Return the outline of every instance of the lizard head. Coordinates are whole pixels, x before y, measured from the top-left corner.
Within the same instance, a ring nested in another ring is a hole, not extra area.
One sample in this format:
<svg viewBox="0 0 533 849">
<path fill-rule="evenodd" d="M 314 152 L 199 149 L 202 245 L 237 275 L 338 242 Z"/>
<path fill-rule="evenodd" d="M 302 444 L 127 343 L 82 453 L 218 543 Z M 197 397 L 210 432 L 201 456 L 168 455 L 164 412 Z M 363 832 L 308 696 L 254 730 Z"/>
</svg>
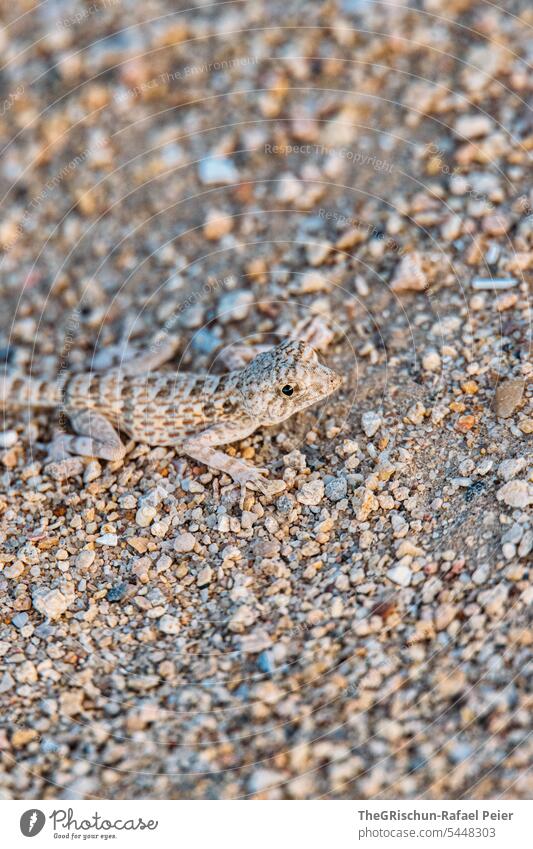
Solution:
<svg viewBox="0 0 533 849">
<path fill-rule="evenodd" d="M 249 416 L 262 424 L 275 424 L 283 421 L 299 411 L 325 398 L 340 386 L 342 378 L 333 371 L 320 363 L 314 349 L 302 341 L 286 341 L 266 352 L 259 354 L 240 374 L 237 387 L 242 397 L 244 409 Z"/>
</svg>

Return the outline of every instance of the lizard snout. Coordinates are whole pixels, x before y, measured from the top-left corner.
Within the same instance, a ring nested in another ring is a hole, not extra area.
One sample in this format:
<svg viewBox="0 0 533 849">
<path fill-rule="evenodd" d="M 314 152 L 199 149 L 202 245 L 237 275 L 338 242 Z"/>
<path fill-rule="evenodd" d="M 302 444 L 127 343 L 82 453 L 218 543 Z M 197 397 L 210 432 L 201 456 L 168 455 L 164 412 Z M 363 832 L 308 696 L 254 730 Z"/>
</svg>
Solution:
<svg viewBox="0 0 533 849">
<path fill-rule="evenodd" d="M 334 392 L 341 386 L 343 379 L 341 376 L 331 369 L 325 366 L 321 366 L 321 376 L 320 374 L 321 381 L 324 385 L 326 390 L 323 395 L 328 395 Z"/>
</svg>

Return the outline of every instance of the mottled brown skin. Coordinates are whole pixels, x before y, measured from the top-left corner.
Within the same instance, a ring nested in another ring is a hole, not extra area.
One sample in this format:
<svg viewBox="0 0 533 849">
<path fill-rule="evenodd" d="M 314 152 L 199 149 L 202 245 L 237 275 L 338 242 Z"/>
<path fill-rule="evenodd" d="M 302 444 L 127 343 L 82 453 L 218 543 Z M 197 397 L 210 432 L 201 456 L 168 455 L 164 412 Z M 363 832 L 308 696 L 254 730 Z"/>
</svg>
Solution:
<svg viewBox="0 0 533 849">
<path fill-rule="evenodd" d="M 219 450 L 217 446 L 241 440 L 261 426 L 280 423 L 298 411 L 325 398 L 341 384 L 341 378 L 319 362 L 315 351 L 303 341 L 288 341 L 257 355 L 248 365 L 221 376 L 150 371 L 167 360 L 175 347 L 175 342 L 168 343 L 159 350 L 135 358 L 103 375 L 88 373 L 65 378 L 62 385 L 52 385 L 22 377 L 5 378 L 0 387 L 0 400 L 10 406 L 62 407 L 77 435 L 59 434 L 51 445 L 54 460 L 68 453 L 114 460 L 123 459 L 126 450 L 118 431 L 126 433 L 135 441 L 152 445 L 174 446 L 198 461 L 228 474 L 241 485 L 243 495 L 247 484 L 256 485 L 264 494 L 275 494 L 285 487 L 281 481 L 267 481 L 264 476 L 267 472 Z"/>
</svg>

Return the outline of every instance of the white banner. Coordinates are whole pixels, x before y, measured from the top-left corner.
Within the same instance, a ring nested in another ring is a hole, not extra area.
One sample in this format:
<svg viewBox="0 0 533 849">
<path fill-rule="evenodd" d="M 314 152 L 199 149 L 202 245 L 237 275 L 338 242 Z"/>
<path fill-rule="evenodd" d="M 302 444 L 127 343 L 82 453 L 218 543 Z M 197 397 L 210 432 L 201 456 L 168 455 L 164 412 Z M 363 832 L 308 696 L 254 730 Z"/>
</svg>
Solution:
<svg viewBox="0 0 533 849">
<path fill-rule="evenodd" d="M 440 847 L 444 849 L 501 849 L 531 849 L 533 842 L 533 803 L 516 801 L 457 802 L 296 801 L 103 801 L 8 801 L 1 803 L 2 825 L 2 845 L 8 847 L 30 846 L 36 849 L 76 844 L 80 845 L 153 848 L 211 846 L 217 849 L 319 849 L 354 847 L 361 849 L 382 849 L 386 847 Z"/>
</svg>

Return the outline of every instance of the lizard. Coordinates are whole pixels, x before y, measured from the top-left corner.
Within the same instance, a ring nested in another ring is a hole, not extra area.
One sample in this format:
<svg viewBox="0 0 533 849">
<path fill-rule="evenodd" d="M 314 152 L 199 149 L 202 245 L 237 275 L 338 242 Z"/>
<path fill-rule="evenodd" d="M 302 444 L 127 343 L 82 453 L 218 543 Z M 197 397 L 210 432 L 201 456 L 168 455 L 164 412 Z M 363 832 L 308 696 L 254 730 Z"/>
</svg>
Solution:
<svg viewBox="0 0 533 849">
<path fill-rule="evenodd" d="M 44 409 L 61 408 L 70 421 L 74 435 L 63 432 L 56 435 L 49 452 L 49 459 L 63 459 L 66 454 L 88 456 L 111 461 L 123 460 L 127 449 L 119 434 L 123 432 L 136 442 L 156 446 L 171 446 L 200 463 L 229 475 L 241 488 L 241 505 L 249 484 L 267 496 L 274 496 L 284 489 L 283 481 L 267 479 L 268 470 L 256 467 L 242 459 L 227 454 L 219 447 L 246 438 L 260 427 L 279 424 L 297 412 L 324 399 L 340 386 L 343 378 L 320 362 L 314 348 L 303 339 L 289 339 L 267 350 L 264 346 L 238 346 L 232 350 L 231 362 L 242 365 L 223 374 L 189 373 L 158 370 L 174 354 L 177 346 L 176 339 L 170 339 L 102 373 L 63 374 L 55 383 L 9 372 L 0 378 L 0 406 L 14 408 L 27 406 Z"/>
</svg>

